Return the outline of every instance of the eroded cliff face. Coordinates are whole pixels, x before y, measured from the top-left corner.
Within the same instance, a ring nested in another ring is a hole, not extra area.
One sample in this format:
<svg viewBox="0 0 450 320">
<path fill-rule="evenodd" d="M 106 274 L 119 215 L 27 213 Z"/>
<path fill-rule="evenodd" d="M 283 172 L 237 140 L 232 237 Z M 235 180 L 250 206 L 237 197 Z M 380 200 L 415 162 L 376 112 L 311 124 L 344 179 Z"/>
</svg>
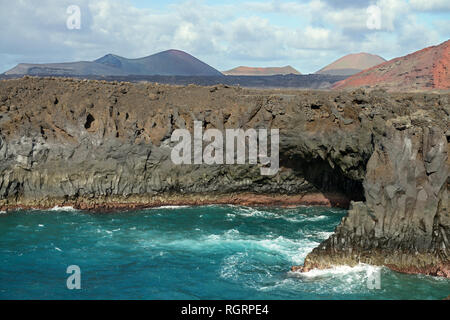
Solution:
<svg viewBox="0 0 450 320">
<path fill-rule="evenodd" d="M 361 262 L 378 265 L 386 265 L 395 270 L 410 273 L 422 273 L 450 277 L 450 258 L 449 253 L 450 219 L 448 197 L 448 170 L 449 164 L 447 139 L 440 128 L 425 125 L 428 121 L 426 113 L 421 111 L 408 116 L 398 118 L 393 121 L 389 120 L 386 134 L 375 146 L 375 150 L 368 163 L 364 184 L 366 202 L 353 202 L 348 214 L 337 228 L 335 234 L 325 241 L 308 256 L 301 270 L 305 271 L 314 268 L 326 268 L 333 265 L 348 264 L 353 265 Z M 400 125 L 400 127 L 390 127 L 389 124 Z"/>
<path fill-rule="evenodd" d="M 224 86 L 204 87 L 192 86 L 180 87 L 145 83 L 135 84 L 63 79 L 40 79 L 27 77 L 23 79 L 0 81 L 0 209 L 61 206 L 70 205 L 85 209 L 131 208 L 165 204 L 196 204 L 217 203 L 294 205 L 299 204 L 346 205 L 353 199 L 351 209 L 333 236 L 312 252 L 305 261 L 305 269 L 366 261 L 404 271 L 447 274 L 450 224 L 447 204 L 449 176 L 449 94 L 388 94 L 382 91 L 345 93 L 278 90 L 250 90 Z M 204 129 L 245 129 L 278 128 L 280 132 L 280 170 L 275 176 L 261 176 L 259 165 L 174 165 L 170 157 L 172 132 L 180 127 L 193 131 L 194 121 L 202 121 Z"/>
</svg>

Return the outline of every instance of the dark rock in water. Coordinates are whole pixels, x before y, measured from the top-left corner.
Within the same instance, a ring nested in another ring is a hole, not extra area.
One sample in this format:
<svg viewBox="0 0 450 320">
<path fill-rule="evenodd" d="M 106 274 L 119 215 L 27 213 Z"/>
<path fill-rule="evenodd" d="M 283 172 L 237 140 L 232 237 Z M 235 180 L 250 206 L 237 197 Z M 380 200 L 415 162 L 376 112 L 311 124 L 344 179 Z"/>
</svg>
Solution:
<svg viewBox="0 0 450 320">
<path fill-rule="evenodd" d="M 342 264 L 354 265 L 361 262 L 388 266 L 397 271 L 449 276 L 450 215 L 448 205 L 449 165 L 447 132 L 450 124 L 448 94 L 365 92 L 360 90 L 352 93 L 281 90 L 254 90 L 218 85 L 207 87 L 192 85 L 181 87 L 144 83 L 137 84 L 100 81 L 27 77 L 23 79 L 0 81 L 0 210 L 36 207 L 44 208 L 67 205 L 85 209 L 103 210 L 147 207 L 168 204 L 195 204 L 228 203 L 251 205 L 287 205 L 310 204 L 347 206 L 352 199 L 350 210 L 333 235 L 307 256 L 302 271 Z M 202 121 L 204 129 L 280 128 L 280 170 L 275 176 L 261 176 L 258 165 L 174 165 L 170 158 L 172 132 L 178 128 L 193 130 L 194 120 Z"/>
</svg>

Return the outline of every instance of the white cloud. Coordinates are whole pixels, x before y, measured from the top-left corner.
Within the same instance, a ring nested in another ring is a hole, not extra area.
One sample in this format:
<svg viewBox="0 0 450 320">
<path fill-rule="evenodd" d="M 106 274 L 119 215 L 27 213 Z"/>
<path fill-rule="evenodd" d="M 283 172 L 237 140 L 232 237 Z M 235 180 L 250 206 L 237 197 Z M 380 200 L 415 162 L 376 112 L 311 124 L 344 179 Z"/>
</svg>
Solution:
<svg viewBox="0 0 450 320">
<path fill-rule="evenodd" d="M 413 9 L 419 11 L 444 11 L 442 10 L 450 11 L 450 1 L 448 0 L 410 0 L 410 3 Z"/>
</svg>

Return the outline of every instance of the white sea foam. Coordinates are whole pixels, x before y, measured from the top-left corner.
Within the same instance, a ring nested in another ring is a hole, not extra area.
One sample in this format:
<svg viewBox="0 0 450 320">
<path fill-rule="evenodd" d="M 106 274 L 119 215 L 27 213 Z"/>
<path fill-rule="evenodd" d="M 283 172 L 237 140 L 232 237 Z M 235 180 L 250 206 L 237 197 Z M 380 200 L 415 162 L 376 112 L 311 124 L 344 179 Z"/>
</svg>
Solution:
<svg viewBox="0 0 450 320">
<path fill-rule="evenodd" d="M 304 218 L 300 218 L 285 216 L 280 216 L 280 218 L 289 222 L 297 223 L 298 222 L 302 222 L 306 219 Z"/>
<path fill-rule="evenodd" d="M 333 292 L 337 294 L 351 294 L 355 292 L 368 292 L 371 290 L 369 285 L 376 285 L 372 282 L 375 278 L 376 273 L 380 275 L 381 287 L 382 285 L 381 271 L 384 268 L 361 263 L 353 267 L 347 266 L 337 266 L 332 268 L 320 270 L 318 269 L 314 269 L 307 272 L 288 272 L 291 285 L 299 285 L 303 287 L 309 283 L 313 282 L 315 285 L 311 286 L 312 292 L 316 291 L 320 293 L 324 291 Z M 279 283 L 276 285 L 283 285 L 286 283 Z"/>
<path fill-rule="evenodd" d="M 238 215 L 248 217 L 264 217 L 268 218 L 271 217 L 275 217 L 278 216 L 274 213 L 266 211 L 255 209 L 257 208 L 247 207 L 239 207 L 239 208 L 236 212 Z"/>
<path fill-rule="evenodd" d="M 224 233 L 227 235 L 238 235 L 239 233 L 239 231 L 235 229 L 231 229 L 227 231 Z"/>
<path fill-rule="evenodd" d="M 311 231 L 311 232 L 303 235 L 307 238 L 318 238 L 324 240 L 328 239 L 334 232 L 319 231 L 313 232 L 315 231 Z"/>
<path fill-rule="evenodd" d="M 212 234 L 195 239 L 176 239 L 159 244 L 166 246 L 181 248 L 187 248 L 190 250 L 207 250 L 216 247 L 226 247 L 235 250 L 251 248 L 253 250 L 265 251 L 281 255 L 286 259 L 290 260 L 292 264 L 299 264 L 303 262 L 307 254 L 320 243 L 307 239 L 303 239 L 293 240 L 282 236 L 274 237 L 268 235 L 264 238 L 260 238 L 253 236 L 242 234 L 236 229 L 231 229 L 221 234 Z M 154 241 L 142 241 L 143 246 L 147 246 Z"/>
<path fill-rule="evenodd" d="M 248 253 L 246 252 L 240 252 L 233 255 L 227 257 L 223 260 L 221 269 L 220 270 L 220 277 L 224 279 L 226 279 L 235 280 L 239 278 L 238 267 L 241 264 L 245 263 L 245 262 L 248 258 Z"/>
<path fill-rule="evenodd" d="M 259 286 L 255 286 L 256 289 L 260 291 L 270 291 L 276 289 L 285 288 L 283 287 L 291 288 L 295 287 L 297 284 L 295 281 L 295 279 L 289 278 L 279 281 L 275 282 L 271 285 Z"/>
<path fill-rule="evenodd" d="M 180 206 L 172 205 L 168 205 L 166 206 L 161 206 L 149 208 L 150 209 L 173 209 L 171 210 L 175 209 L 188 208 L 192 206 L 184 205 L 178 205 Z"/>
<path fill-rule="evenodd" d="M 306 219 L 309 221 L 320 221 L 325 219 L 329 217 L 325 215 L 317 215 L 315 216 L 311 216 Z"/>
<path fill-rule="evenodd" d="M 238 211 L 235 212 L 235 214 L 240 216 L 247 217 L 257 217 L 269 219 L 281 219 L 286 220 L 290 222 L 299 222 L 304 220 L 298 217 L 293 217 L 289 215 L 285 214 L 280 214 L 268 211 L 258 209 L 250 207 L 240 207 Z"/>
<path fill-rule="evenodd" d="M 344 275 L 349 275 L 359 273 L 364 273 L 368 274 L 381 271 L 382 267 L 365 264 L 361 263 L 353 267 L 349 266 L 336 266 L 332 268 L 326 269 L 314 269 L 307 272 L 290 272 L 291 275 L 307 278 L 311 278 L 326 277 Z"/>
<path fill-rule="evenodd" d="M 226 215 L 229 217 L 233 217 L 237 215 L 245 217 L 258 217 L 270 219 L 281 219 L 289 222 L 298 223 L 296 222 L 310 221 L 312 222 L 324 220 L 329 217 L 326 215 L 317 215 L 315 211 L 308 213 L 300 213 L 296 211 L 292 211 L 281 213 L 272 212 L 259 209 L 252 207 L 240 207 L 232 214 Z"/>
<path fill-rule="evenodd" d="M 357 292 L 361 293 L 370 291 L 369 284 L 373 283 L 368 279 L 381 271 L 382 267 L 380 267 L 364 264 L 360 264 L 354 267 L 344 266 L 338 266 L 333 268 L 322 270 L 315 269 L 305 273 L 297 272 L 288 272 L 289 277 L 284 279 L 275 281 L 270 284 L 256 284 L 255 289 L 262 291 L 280 290 L 284 288 L 299 288 L 299 290 L 303 290 L 307 287 L 311 293 L 315 292 L 321 294 L 324 292 L 333 292 L 345 295 Z"/>
<path fill-rule="evenodd" d="M 71 212 L 78 211 L 78 210 L 70 206 L 64 206 L 62 207 L 56 206 L 48 210 L 51 211 L 58 211 Z"/>
<path fill-rule="evenodd" d="M 316 232 L 315 234 L 321 238 L 325 240 L 326 239 L 328 239 L 332 234 L 333 236 L 334 232 L 328 232 L 322 231 L 320 232 Z"/>
</svg>

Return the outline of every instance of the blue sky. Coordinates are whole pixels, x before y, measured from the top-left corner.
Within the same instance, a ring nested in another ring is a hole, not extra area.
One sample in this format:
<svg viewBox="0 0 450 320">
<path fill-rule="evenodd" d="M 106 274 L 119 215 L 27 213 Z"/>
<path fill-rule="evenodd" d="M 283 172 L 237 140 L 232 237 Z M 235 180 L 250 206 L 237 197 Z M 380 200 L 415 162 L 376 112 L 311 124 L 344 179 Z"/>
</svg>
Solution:
<svg viewBox="0 0 450 320">
<path fill-rule="evenodd" d="M 0 31 L 0 72 L 6 71 L 21 62 L 36 63 L 61 62 L 79 60 L 93 60 L 109 52 L 131 58 L 141 57 L 172 48 L 184 50 L 220 70 L 226 70 L 240 65 L 255 66 L 280 66 L 291 65 L 303 73 L 312 73 L 348 53 L 369 52 L 390 59 L 448 40 L 450 36 L 450 0 L 351 0 L 259 1 L 255 0 L 241 1 L 184 0 L 180 1 L 138 0 L 43 0 L 39 1 L 27 0 L 18 1 L 0 0 L 0 18 L 2 22 Z M 69 30 L 66 26 L 68 15 L 66 11 L 69 5 L 78 5 L 81 10 L 81 28 Z M 370 5 L 378 9 L 376 28 L 368 26 Z"/>
</svg>

